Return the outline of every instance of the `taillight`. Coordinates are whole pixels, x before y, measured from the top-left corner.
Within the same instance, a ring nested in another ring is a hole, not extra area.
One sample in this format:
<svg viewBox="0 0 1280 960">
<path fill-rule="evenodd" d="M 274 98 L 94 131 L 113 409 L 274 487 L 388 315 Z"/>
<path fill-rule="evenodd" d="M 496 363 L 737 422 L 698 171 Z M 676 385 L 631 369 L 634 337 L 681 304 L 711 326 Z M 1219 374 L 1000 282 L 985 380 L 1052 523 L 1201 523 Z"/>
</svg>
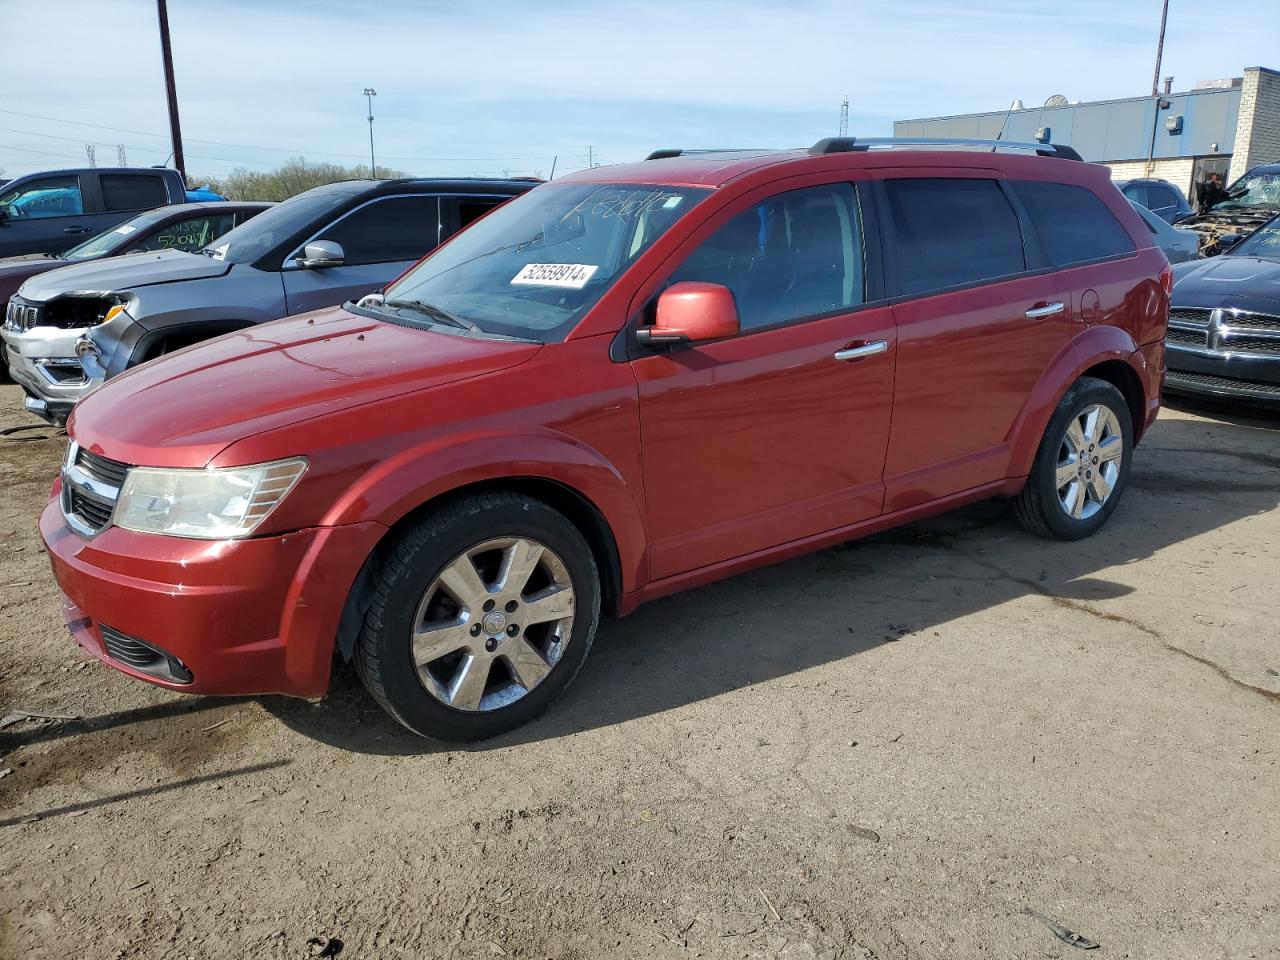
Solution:
<svg viewBox="0 0 1280 960">
<path fill-rule="evenodd" d="M 1173 273 L 1171 265 L 1166 263 L 1162 269 L 1159 276 L 1160 285 L 1167 297 L 1171 297 L 1173 286 Z"/>
</svg>

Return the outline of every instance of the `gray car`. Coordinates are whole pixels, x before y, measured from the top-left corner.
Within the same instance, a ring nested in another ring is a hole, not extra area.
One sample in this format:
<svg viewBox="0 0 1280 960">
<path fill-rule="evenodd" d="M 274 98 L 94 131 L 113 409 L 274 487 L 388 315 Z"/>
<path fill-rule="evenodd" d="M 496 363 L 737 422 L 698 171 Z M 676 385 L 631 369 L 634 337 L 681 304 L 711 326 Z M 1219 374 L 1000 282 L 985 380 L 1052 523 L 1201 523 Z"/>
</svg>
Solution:
<svg viewBox="0 0 1280 960">
<path fill-rule="evenodd" d="M 382 181 L 349 181 L 318 187 L 278 204 L 196 253 L 166 252 L 66 267 L 27 281 L 11 301 L 10 310 L 90 329 L 77 345 L 81 367 L 55 383 L 25 384 L 27 409 L 53 422 L 64 422 L 75 402 L 102 380 L 137 364 L 203 340 L 263 322 L 356 299 L 383 286 L 453 233 L 504 201 L 535 186 L 534 180 L 449 180 L 403 179 Z"/>
<path fill-rule="evenodd" d="M 1130 201 L 1133 206 L 1155 238 L 1156 243 L 1161 247 L 1170 263 L 1178 263 L 1194 259 L 1199 256 L 1199 234 L 1192 230 L 1173 226 L 1137 202 Z"/>
</svg>

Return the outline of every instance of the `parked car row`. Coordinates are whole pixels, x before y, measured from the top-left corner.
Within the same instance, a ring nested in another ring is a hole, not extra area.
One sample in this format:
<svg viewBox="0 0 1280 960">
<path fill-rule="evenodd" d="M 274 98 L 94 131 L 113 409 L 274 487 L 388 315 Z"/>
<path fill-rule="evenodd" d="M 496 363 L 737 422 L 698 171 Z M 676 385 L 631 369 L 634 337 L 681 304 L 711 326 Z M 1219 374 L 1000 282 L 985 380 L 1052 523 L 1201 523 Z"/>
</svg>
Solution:
<svg viewBox="0 0 1280 960">
<path fill-rule="evenodd" d="M 65 267 L 27 282 L 14 302 L 44 319 L 61 299 L 89 299 L 95 321 L 77 348 L 92 385 L 68 418 L 69 452 L 39 525 L 76 639 L 111 667 L 169 689 L 198 693 L 324 695 L 335 655 L 353 661 L 370 694 L 405 727 L 457 742 L 489 737 L 536 717 L 566 688 L 586 658 L 602 614 L 624 615 L 645 600 L 991 496 L 1009 497 L 1029 531 L 1066 540 L 1093 534 L 1118 506 L 1137 445 L 1158 412 L 1172 271 L 1151 230 L 1099 168 L 1054 145 L 834 139 L 796 151 L 659 151 L 642 163 L 583 171 L 553 182 L 405 181 L 332 185 L 275 206 L 196 253 L 158 253 Z"/>
<path fill-rule="evenodd" d="M 64 423 L 74 403 L 103 380 L 130 367 L 200 341 L 266 321 L 354 299 L 381 287 L 449 236 L 500 203 L 532 187 L 528 180 L 403 180 L 351 181 L 314 188 L 266 210 L 253 209 L 254 217 L 188 252 L 186 246 L 157 247 L 150 255 L 91 260 L 28 279 L 10 300 L 3 331 L 11 375 L 25 388 L 28 409 L 55 423 Z"/>
</svg>

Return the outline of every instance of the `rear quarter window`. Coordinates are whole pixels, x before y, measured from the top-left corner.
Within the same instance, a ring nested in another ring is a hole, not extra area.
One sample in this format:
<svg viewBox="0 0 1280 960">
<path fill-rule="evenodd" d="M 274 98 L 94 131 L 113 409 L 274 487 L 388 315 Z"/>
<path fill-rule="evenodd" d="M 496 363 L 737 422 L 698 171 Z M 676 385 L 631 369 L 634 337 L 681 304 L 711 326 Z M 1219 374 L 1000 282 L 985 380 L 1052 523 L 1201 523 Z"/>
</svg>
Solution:
<svg viewBox="0 0 1280 960">
<path fill-rule="evenodd" d="M 891 219 L 896 279 L 893 293 L 904 297 L 1011 276 L 1024 272 L 1027 267 L 1018 217 L 996 181 L 981 179 L 912 178 L 883 181 Z"/>
<path fill-rule="evenodd" d="M 1034 181 L 1014 181 L 1013 187 L 1032 221 L 1051 264 L 1059 267 L 1101 260 L 1133 253 L 1136 246 L 1127 231 L 1098 196 L 1088 189 L 1074 185 Z"/>
</svg>

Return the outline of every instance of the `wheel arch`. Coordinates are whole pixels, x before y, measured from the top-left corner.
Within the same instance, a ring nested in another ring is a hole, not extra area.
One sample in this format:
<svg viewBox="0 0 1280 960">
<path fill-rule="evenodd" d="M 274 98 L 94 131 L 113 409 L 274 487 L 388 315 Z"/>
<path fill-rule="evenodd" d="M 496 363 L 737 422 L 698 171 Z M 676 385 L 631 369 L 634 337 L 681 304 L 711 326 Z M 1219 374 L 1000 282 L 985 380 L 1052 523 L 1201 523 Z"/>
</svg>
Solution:
<svg viewBox="0 0 1280 960">
<path fill-rule="evenodd" d="M 1063 396 L 1081 376 L 1095 376 L 1115 385 L 1124 397 L 1131 414 L 1137 440 L 1141 436 L 1147 422 L 1150 399 L 1144 386 L 1144 377 L 1148 376 L 1142 352 L 1130 335 L 1118 327 L 1096 326 L 1085 329 L 1050 364 L 1029 398 L 1010 434 L 1010 456 L 1008 474 L 1009 478 L 1024 477 L 1029 474 L 1045 430 Z"/>
<path fill-rule="evenodd" d="M 617 539 L 603 512 L 583 492 L 562 481 L 534 475 L 515 475 L 489 478 L 464 484 L 432 496 L 406 512 L 390 525 L 366 558 L 355 578 L 342 610 L 337 639 L 337 648 L 345 660 L 350 660 L 375 588 L 375 572 L 387 549 L 399 533 L 426 515 L 462 498 L 475 494 L 500 492 L 518 494 L 540 501 L 565 516 L 586 539 L 600 573 L 602 610 L 614 615 L 620 611 L 623 592 L 622 565 Z"/>
<path fill-rule="evenodd" d="M 207 321 L 160 326 L 143 334 L 134 346 L 128 366 L 133 366 L 159 357 L 159 349 L 175 341 L 179 343 L 177 349 L 250 327 L 255 325 L 253 321 L 239 319 L 229 320 Z"/>
</svg>

